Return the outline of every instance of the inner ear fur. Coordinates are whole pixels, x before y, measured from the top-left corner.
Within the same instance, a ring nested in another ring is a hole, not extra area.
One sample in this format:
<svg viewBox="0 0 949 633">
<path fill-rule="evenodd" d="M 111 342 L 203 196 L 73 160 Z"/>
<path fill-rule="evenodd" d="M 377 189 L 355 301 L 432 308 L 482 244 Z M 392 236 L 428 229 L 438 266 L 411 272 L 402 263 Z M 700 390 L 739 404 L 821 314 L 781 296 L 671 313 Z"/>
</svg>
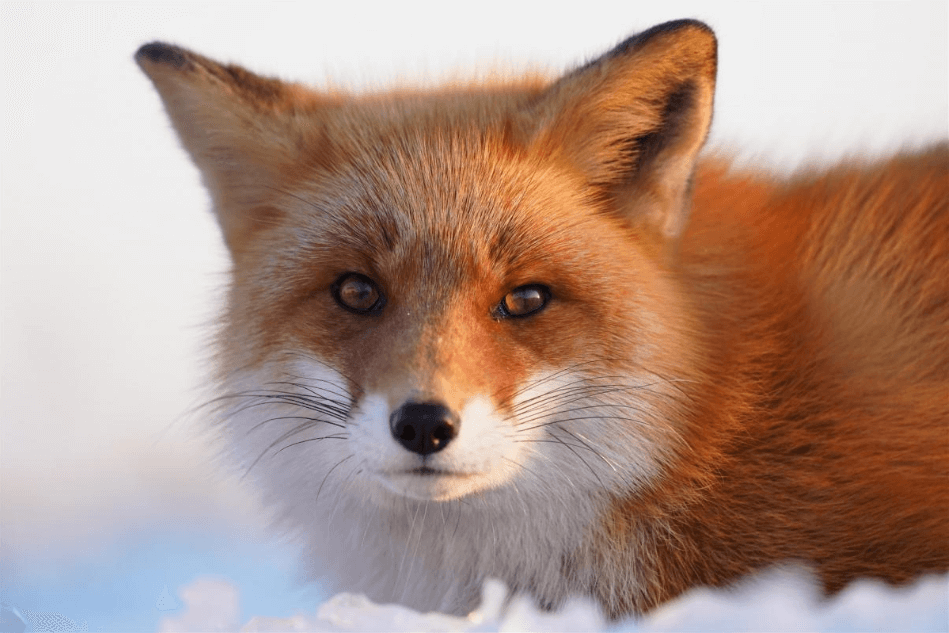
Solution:
<svg viewBox="0 0 949 633">
<path fill-rule="evenodd" d="M 269 202 L 314 153 L 313 148 L 320 143 L 322 130 L 314 123 L 319 117 L 305 116 L 320 106 L 316 95 L 301 86 L 256 75 L 238 66 L 224 65 L 177 46 L 157 42 L 143 45 L 136 54 L 136 61 L 155 85 L 181 141 L 200 171 L 213 200 L 215 212 L 231 252 L 238 252 L 261 224 L 274 221 L 277 211 Z"/>
<path fill-rule="evenodd" d="M 688 215 L 690 182 L 697 156 L 707 137 L 712 115 L 718 44 L 711 29 L 700 21 L 684 20 L 659 25 L 632 37 L 604 55 L 559 79 L 529 108 L 530 145 L 545 156 L 561 156 L 581 172 L 596 197 L 633 222 L 646 225 L 666 238 L 677 237 L 684 229 Z"/>
</svg>

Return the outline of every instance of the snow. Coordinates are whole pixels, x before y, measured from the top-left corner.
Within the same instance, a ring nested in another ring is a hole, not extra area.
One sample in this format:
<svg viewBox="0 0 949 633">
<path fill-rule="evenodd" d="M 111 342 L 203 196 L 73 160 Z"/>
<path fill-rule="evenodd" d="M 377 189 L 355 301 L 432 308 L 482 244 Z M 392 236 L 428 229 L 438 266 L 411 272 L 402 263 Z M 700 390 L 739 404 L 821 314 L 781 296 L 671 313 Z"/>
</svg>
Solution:
<svg viewBox="0 0 949 633">
<path fill-rule="evenodd" d="M 907 588 L 892 588 L 878 582 L 860 581 L 830 601 L 821 598 L 811 575 L 799 568 L 785 568 L 766 573 L 732 590 L 698 588 L 644 617 L 611 624 L 603 619 L 594 604 L 577 599 L 553 614 L 538 610 L 524 597 L 511 597 L 503 584 L 493 579 L 484 584 L 481 606 L 465 618 L 438 613 L 420 613 L 402 606 L 375 604 L 361 595 L 339 594 L 322 604 L 314 614 L 300 614 L 287 618 L 253 617 L 241 627 L 238 589 L 226 579 L 198 579 L 180 592 L 187 609 L 177 617 L 163 619 L 159 630 L 163 633 L 239 630 L 249 632 L 304 631 L 325 632 L 416 631 L 420 632 L 589 631 L 656 632 L 715 631 L 949 631 L 949 576 L 930 576 Z"/>
</svg>

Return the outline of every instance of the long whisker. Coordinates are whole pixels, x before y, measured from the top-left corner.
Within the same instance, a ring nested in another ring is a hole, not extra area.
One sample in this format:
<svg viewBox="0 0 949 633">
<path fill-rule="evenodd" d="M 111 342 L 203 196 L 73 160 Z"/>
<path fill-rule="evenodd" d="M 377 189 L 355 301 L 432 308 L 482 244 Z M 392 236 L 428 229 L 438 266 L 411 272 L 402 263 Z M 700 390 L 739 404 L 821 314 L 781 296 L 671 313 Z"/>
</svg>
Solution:
<svg viewBox="0 0 949 633">
<path fill-rule="evenodd" d="M 520 416 L 518 422 L 518 426 L 529 423 L 539 418 L 547 417 L 550 412 L 563 409 L 565 405 L 571 404 L 575 402 L 582 402 L 587 401 L 595 397 L 620 392 L 625 392 L 629 390 L 618 386 L 596 390 L 592 390 L 588 393 L 582 393 L 582 395 L 571 394 L 561 399 L 555 400 L 551 403 L 547 403 L 545 407 L 536 410 L 528 409 L 530 415 L 526 416 Z M 612 403 L 605 403 L 590 406 L 608 406 Z M 582 407 L 574 410 L 578 410 L 587 407 Z"/>
<path fill-rule="evenodd" d="M 353 457 L 353 455 L 349 455 L 338 462 L 331 468 L 324 477 L 318 489 L 318 491 L 314 500 L 314 506 L 318 502 L 320 495 L 325 484 L 330 475 L 342 464 Z"/>
<path fill-rule="evenodd" d="M 526 432 L 535 429 L 571 422 L 594 420 L 613 420 L 640 424 L 644 419 L 640 417 L 632 417 L 620 415 L 606 415 L 572 416 L 569 417 L 564 417 L 558 416 L 541 423 L 525 428 L 519 428 L 517 432 Z M 623 405 L 606 404 L 569 410 L 570 412 L 593 408 L 604 407 L 628 408 L 638 413 L 644 412 L 643 410 L 631 405 Z"/>
<path fill-rule="evenodd" d="M 578 435 L 558 425 L 557 430 L 567 434 L 577 440 L 580 444 L 598 457 L 608 465 L 609 465 L 614 472 L 618 472 L 618 470 L 612 462 L 603 456 L 601 452 L 597 450 L 581 437 Z"/>
<path fill-rule="evenodd" d="M 278 450 L 275 454 L 277 454 L 289 448 L 302 444 L 309 442 L 318 441 L 328 439 L 348 439 L 348 435 L 342 434 L 334 434 L 336 435 L 331 435 L 306 439 L 291 443 Z"/>
<path fill-rule="evenodd" d="M 604 485 L 599 475 L 581 455 L 576 451 L 574 447 L 555 434 L 551 433 L 548 435 L 573 453 L 581 463 L 588 468 L 601 486 Z"/>
<path fill-rule="evenodd" d="M 226 394 L 216 399 L 220 400 L 244 398 L 251 401 L 230 413 L 238 414 L 254 407 L 284 404 L 298 406 L 315 412 L 327 414 L 335 418 L 345 421 L 348 415 L 349 408 L 320 401 L 316 402 L 304 396 L 294 396 L 284 395 L 253 391 L 245 393 Z"/>
<path fill-rule="evenodd" d="M 246 435 L 248 435 L 261 427 L 271 422 L 283 420 L 304 420 L 313 423 L 321 423 L 340 428 L 346 428 L 345 425 L 318 418 L 306 416 L 279 416 L 277 417 L 269 418 L 260 422 L 247 431 Z"/>
<path fill-rule="evenodd" d="M 313 383 L 319 383 L 322 385 L 327 385 L 333 389 L 321 386 L 320 390 L 340 397 L 350 401 L 354 398 L 352 394 L 332 381 L 321 379 L 312 380 Z M 302 382 L 286 381 L 277 381 L 266 384 L 285 385 L 305 390 L 315 397 L 324 398 L 315 387 Z M 299 380 L 303 380 L 303 377 L 293 376 Z"/>
<path fill-rule="evenodd" d="M 537 406 L 545 402 L 550 398 L 569 394 L 577 390 L 585 390 L 593 388 L 597 386 L 590 381 L 579 377 L 569 382 L 550 386 L 550 388 L 531 397 L 523 399 L 514 406 L 518 409 Z M 532 389 L 537 389 L 537 386 L 533 386 Z"/>
</svg>

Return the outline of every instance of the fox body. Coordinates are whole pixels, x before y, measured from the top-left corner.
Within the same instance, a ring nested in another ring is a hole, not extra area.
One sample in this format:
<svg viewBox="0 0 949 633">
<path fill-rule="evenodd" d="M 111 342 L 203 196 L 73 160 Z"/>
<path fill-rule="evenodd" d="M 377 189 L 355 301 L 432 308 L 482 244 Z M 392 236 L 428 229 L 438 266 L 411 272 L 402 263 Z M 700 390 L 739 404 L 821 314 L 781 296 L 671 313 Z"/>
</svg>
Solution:
<svg viewBox="0 0 949 633">
<path fill-rule="evenodd" d="M 723 585 L 757 569 L 795 559 L 811 565 L 830 593 L 861 576 L 899 582 L 949 567 L 949 157 L 946 145 L 871 163 L 852 163 L 783 180 L 734 170 L 725 162 L 699 156 L 711 119 L 716 63 L 715 35 L 702 23 L 683 21 L 656 26 L 553 82 L 538 79 L 356 96 L 316 90 L 255 75 L 164 43 L 144 45 L 136 58 L 157 87 L 183 143 L 201 170 L 233 260 L 232 283 L 219 337 L 220 433 L 246 474 L 311 549 L 313 572 L 339 580 L 339 587 L 418 608 L 463 612 L 475 606 L 483 579 L 494 576 L 552 608 L 571 595 L 589 595 L 612 617 L 645 610 L 697 584 Z"/>
</svg>

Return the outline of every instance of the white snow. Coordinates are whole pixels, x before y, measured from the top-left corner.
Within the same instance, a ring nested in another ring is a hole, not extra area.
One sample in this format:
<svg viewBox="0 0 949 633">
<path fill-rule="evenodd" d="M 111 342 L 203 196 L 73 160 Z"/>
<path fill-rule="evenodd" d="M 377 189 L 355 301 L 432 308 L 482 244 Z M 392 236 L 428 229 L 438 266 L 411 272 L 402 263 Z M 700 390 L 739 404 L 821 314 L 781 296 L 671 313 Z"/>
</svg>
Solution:
<svg viewBox="0 0 949 633">
<path fill-rule="evenodd" d="M 658 632 L 673 631 L 811 631 L 949 631 L 949 575 L 930 576 L 907 588 L 893 588 L 878 582 L 864 581 L 854 584 L 832 600 L 822 599 L 810 574 L 800 568 L 784 568 L 765 573 L 731 590 L 698 588 L 656 610 L 646 617 L 614 623 L 606 622 L 592 603 L 576 599 L 555 613 L 539 611 L 524 597 L 510 597 L 503 583 L 489 580 L 484 586 L 481 606 L 466 617 L 434 613 L 420 613 L 398 605 L 377 605 L 360 595 L 340 594 L 323 603 L 314 613 L 281 618 L 252 616 L 242 627 L 237 617 L 240 610 L 238 589 L 226 579 L 200 579 L 180 591 L 187 608 L 179 617 L 162 620 L 161 633 L 235 630 L 261 632 L 292 631 L 336 632 L 407 631 L 427 632 L 584 631 Z"/>
</svg>

